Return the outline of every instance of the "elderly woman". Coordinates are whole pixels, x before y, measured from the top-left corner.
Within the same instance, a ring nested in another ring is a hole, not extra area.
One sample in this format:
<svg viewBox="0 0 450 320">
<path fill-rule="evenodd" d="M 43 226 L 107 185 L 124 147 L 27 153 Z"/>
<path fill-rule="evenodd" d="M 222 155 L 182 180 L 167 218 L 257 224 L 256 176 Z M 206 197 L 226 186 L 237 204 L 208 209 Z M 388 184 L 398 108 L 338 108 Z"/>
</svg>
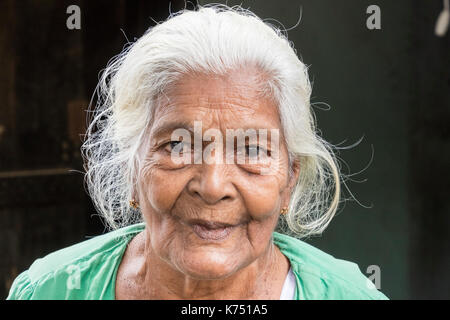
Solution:
<svg viewBox="0 0 450 320">
<path fill-rule="evenodd" d="M 83 147 L 87 169 L 86 180 L 95 205 L 113 231 L 50 254 L 36 261 L 14 281 L 8 299 L 386 299 L 360 271 L 356 264 L 335 258 L 298 239 L 323 232 L 337 210 L 340 193 L 340 175 L 331 147 L 317 135 L 309 100 L 311 91 L 306 67 L 298 58 L 291 44 L 282 33 L 246 10 L 215 5 L 193 11 L 185 10 L 152 28 L 108 65 L 98 86 L 99 99 Z"/>
</svg>

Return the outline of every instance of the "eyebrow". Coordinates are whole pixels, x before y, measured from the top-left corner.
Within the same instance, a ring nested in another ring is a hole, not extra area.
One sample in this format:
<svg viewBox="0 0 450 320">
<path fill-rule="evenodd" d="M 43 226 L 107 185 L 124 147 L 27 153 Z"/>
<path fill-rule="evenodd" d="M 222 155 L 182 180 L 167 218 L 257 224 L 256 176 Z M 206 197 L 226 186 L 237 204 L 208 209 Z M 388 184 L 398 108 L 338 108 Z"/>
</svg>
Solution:
<svg viewBox="0 0 450 320">
<path fill-rule="evenodd" d="M 158 137 L 172 132 L 177 129 L 185 129 L 193 133 L 194 133 L 194 128 L 190 123 L 189 121 L 182 120 L 180 121 L 176 121 L 168 122 L 156 127 L 156 128 L 152 130 L 152 134 L 154 137 Z"/>
</svg>

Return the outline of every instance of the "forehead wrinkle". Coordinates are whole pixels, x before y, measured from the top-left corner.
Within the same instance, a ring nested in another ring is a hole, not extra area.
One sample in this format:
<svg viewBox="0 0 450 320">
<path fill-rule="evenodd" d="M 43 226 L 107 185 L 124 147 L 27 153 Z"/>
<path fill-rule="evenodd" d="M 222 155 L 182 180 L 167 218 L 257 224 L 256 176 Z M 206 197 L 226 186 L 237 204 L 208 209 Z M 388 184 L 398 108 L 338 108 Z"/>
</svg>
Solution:
<svg viewBox="0 0 450 320">
<path fill-rule="evenodd" d="M 202 125 L 203 129 L 214 128 L 230 129 L 235 128 L 256 128 L 280 128 L 279 117 L 263 116 L 264 113 L 258 112 L 258 110 L 247 108 L 240 109 L 232 104 L 226 104 L 230 108 L 225 109 L 221 107 L 199 106 L 187 102 L 182 104 L 173 103 L 162 108 L 157 116 L 158 120 L 156 124 L 166 119 L 167 122 L 179 121 L 180 122 L 189 123 L 192 128 L 195 121 L 202 121 Z M 188 111 L 190 108 L 196 111 L 192 113 Z"/>
<path fill-rule="evenodd" d="M 191 122 L 191 126 L 193 126 L 194 121 L 202 121 L 203 128 L 206 129 L 211 126 L 214 127 L 230 127 L 241 126 L 244 124 L 248 123 L 248 119 L 252 118 L 259 123 L 259 119 L 255 118 L 257 111 L 250 108 L 243 108 L 237 107 L 233 104 L 227 103 L 225 109 L 223 105 L 219 106 L 215 105 L 211 106 L 211 104 L 199 106 L 188 102 L 180 104 L 174 103 L 167 106 L 160 111 L 158 116 L 159 122 L 167 118 L 180 119 L 180 121 Z M 235 126 L 231 124 L 235 122 Z"/>
<path fill-rule="evenodd" d="M 211 124 L 216 123 L 221 128 L 254 127 L 262 127 L 280 128 L 279 112 L 272 98 L 258 96 L 255 81 L 243 81 L 239 74 L 237 76 L 224 79 L 185 76 L 184 81 L 179 82 L 170 88 L 166 95 L 167 99 L 166 103 L 160 105 L 158 112 L 165 117 L 173 117 L 174 119 L 184 119 L 192 122 L 197 121 L 202 121 L 203 125 L 203 129 L 207 129 Z"/>
<path fill-rule="evenodd" d="M 195 100 L 198 106 L 206 106 L 210 108 L 233 108 L 254 109 L 254 101 L 266 100 L 265 102 L 272 100 L 267 97 L 261 97 L 260 90 L 260 84 L 255 81 L 243 81 L 242 79 L 234 77 L 229 77 L 222 79 L 209 76 L 197 77 L 187 76 L 181 81 L 172 86 L 167 93 L 168 102 L 166 105 L 178 104 L 183 105 L 184 101 Z M 206 78 L 206 81 L 201 80 Z M 201 83 L 201 85 L 196 84 Z"/>
<path fill-rule="evenodd" d="M 187 94 L 181 95 L 177 95 L 171 99 L 170 103 L 164 104 L 164 111 L 169 112 L 173 110 L 178 108 L 182 109 L 197 108 L 204 109 L 204 111 L 213 110 L 229 110 L 239 112 L 244 112 L 248 114 L 253 114 L 261 109 L 260 102 L 254 104 L 255 100 L 249 99 L 231 98 L 225 95 L 221 97 L 216 98 L 211 95 L 203 95 L 194 99 L 196 101 L 190 101 L 193 95 L 198 94 L 196 93 Z M 190 97 L 187 99 L 182 99 L 183 96 Z"/>
<path fill-rule="evenodd" d="M 224 110 L 224 109 L 232 111 L 240 112 L 244 112 L 252 114 L 256 112 L 255 105 L 252 105 L 243 103 L 242 99 L 232 99 L 227 97 L 226 99 L 215 99 L 209 96 L 207 97 L 201 97 L 198 99 L 199 107 L 217 110 Z"/>
</svg>

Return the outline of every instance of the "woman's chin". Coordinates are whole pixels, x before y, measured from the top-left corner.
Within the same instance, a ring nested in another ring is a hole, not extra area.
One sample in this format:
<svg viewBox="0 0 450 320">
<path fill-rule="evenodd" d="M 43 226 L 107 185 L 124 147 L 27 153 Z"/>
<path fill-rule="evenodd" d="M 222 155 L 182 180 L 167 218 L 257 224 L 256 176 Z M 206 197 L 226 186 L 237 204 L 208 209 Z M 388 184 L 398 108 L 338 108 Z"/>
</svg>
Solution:
<svg viewBox="0 0 450 320">
<path fill-rule="evenodd" d="M 237 256 L 232 256 L 225 254 L 206 252 L 192 253 L 192 252 L 185 255 L 184 259 L 180 260 L 175 263 L 179 271 L 188 276 L 195 279 L 212 280 L 224 279 L 230 276 L 240 269 L 238 261 L 236 261 Z"/>
</svg>

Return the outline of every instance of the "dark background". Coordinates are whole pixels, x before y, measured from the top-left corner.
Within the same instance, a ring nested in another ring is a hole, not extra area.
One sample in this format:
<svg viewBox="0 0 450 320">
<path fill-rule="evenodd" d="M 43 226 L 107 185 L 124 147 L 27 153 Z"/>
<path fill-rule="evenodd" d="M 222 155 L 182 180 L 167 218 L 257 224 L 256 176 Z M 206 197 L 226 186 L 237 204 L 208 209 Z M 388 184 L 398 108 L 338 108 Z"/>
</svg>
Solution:
<svg viewBox="0 0 450 320">
<path fill-rule="evenodd" d="M 434 36 L 434 25 L 443 5 L 441 0 L 392 1 L 330 0 L 227 1 L 229 5 L 241 4 L 263 18 L 274 18 L 288 28 L 296 24 L 302 7 L 301 23 L 288 33 L 303 61 L 310 66 L 310 76 L 314 83 L 313 100 L 322 136 L 332 143 L 347 147 L 364 137 L 358 146 L 339 152 L 344 174 L 361 172 L 351 177 L 360 182 L 348 181 L 344 196 L 350 198 L 350 190 L 358 201 L 347 201 L 323 236 L 305 240 L 338 258 L 356 262 L 365 274 L 369 265 L 378 265 L 381 271 L 381 290 L 391 299 L 450 298 L 450 137 L 450 31 L 442 38 Z M 112 57 L 120 52 L 126 43 L 140 37 L 147 28 L 169 15 L 169 1 L 100 1 L 0 0 L 0 176 L 0 299 L 5 297 L 14 278 L 38 257 L 104 232 L 104 228 L 84 190 L 80 152 L 81 138 L 85 124 L 85 112 L 101 71 Z M 66 7 L 76 3 L 81 9 L 81 30 L 68 30 Z M 381 8 L 381 30 L 368 30 L 366 8 L 374 3 Z M 184 7 L 184 1 L 173 0 L 170 9 L 176 11 Z M 326 103 L 331 107 L 323 111 Z"/>
</svg>

